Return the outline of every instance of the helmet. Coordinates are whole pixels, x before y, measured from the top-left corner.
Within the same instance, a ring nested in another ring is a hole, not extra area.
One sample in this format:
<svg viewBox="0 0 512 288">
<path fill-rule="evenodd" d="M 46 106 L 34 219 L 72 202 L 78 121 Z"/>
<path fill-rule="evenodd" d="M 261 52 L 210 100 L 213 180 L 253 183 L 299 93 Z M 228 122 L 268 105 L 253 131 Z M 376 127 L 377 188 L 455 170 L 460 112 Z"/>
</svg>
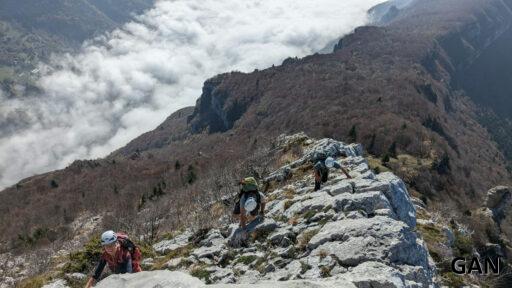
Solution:
<svg viewBox="0 0 512 288">
<path fill-rule="evenodd" d="M 334 159 L 332 157 L 328 157 L 325 161 L 325 164 L 328 168 L 332 168 L 334 165 Z"/>
<path fill-rule="evenodd" d="M 247 199 L 246 200 L 244 204 L 244 207 L 246 211 L 246 213 L 249 213 L 253 211 L 257 207 L 257 203 L 254 197 L 250 197 Z"/>
<path fill-rule="evenodd" d="M 117 236 L 115 232 L 111 230 L 107 230 L 109 231 L 105 231 L 101 236 L 101 245 L 106 245 L 111 244 L 117 241 Z"/>
</svg>

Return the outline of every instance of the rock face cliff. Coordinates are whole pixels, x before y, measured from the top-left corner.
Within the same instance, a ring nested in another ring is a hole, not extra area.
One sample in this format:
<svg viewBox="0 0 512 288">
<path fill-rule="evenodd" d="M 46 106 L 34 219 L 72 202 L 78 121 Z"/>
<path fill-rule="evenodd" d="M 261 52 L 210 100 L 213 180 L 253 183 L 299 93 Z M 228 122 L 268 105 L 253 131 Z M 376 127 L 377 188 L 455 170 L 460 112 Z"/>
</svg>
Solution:
<svg viewBox="0 0 512 288">
<path fill-rule="evenodd" d="M 281 185 L 265 194 L 268 202 L 264 219 L 258 218 L 248 225 L 245 235 L 237 224 L 207 230 L 198 238 L 196 233 L 186 231 L 170 239 L 157 243 L 153 247 L 159 256 L 144 261 L 146 269 L 166 268 L 184 273 L 158 270 L 129 275 L 114 275 L 100 282 L 97 287 L 201 287 L 207 283 L 217 287 L 436 287 L 435 270 L 421 237 L 415 232 L 416 220 L 415 208 L 403 181 L 390 172 L 376 174 L 371 171 L 359 145 L 350 145 L 330 139 L 312 140 L 301 134 L 288 137 L 281 137 L 280 143 L 285 146 L 292 142 L 300 141 L 305 149 L 302 157 L 277 170 L 266 179 L 267 183 L 280 181 Z M 348 179 L 338 171 L 331 171 L 329 179 L 319 191 L 313 191 L 311 170 L 304 170 L 315 151 L 323 151 L 335 158 L 343 152 L 349 156 L 340 160 L 341 164 L 349 169 L 352 179 Z M 185 273 L 200 277 L 203 282 Z M 299 171 L 305 171 L 306 175 L 300 175 Z"/>
</svg>

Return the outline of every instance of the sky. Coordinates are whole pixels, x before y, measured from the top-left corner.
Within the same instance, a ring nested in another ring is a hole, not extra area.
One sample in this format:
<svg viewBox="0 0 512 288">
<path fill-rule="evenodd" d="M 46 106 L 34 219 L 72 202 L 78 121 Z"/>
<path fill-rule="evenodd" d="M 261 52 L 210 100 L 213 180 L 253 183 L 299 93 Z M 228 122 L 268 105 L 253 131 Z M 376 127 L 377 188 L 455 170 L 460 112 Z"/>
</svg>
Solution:
<svg viewBox="0 0 512 288">
<path fill-rule="evenodd" d="M 0 90 L 0 189 L 32 175 L 66 167 L 75 160 L 100 158 L 121 147 L 144 132 L 152 130 L 178 109 L 193 105 L 200 96 L 203 82 L 217 74 L 232 71 L 249 72 L 279 64 L 288 57 L 301 57 L 330 49 L 339 38 L 368 23 L 367 10 L 385 0 L 256 0 L 250 1 L 228 0 L 160 0 L 149 10 L 121 28 L 85 42 L 80 50 L 72 54 L 54 55 L 49 63 L 40 63 L 38 83 L 42 92 L 9 100 Z M 23 93 L 23 87 L 17 89 Z"/>
</svg>

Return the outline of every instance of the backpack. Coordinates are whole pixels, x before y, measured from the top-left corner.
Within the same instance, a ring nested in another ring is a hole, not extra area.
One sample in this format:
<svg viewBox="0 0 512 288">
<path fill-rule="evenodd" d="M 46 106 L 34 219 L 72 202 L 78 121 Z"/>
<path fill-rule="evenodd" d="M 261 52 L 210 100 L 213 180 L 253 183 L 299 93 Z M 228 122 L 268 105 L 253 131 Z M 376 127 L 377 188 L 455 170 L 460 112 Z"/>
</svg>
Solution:
<svg viewBox="0 0 512 288">
<path fill-rule="evenodd" d="M 131 253 L 130 254 L 132 259 L 132 271 L 133 273 L 142 271 L 140 265 L 142 258 L 142 256 L 140 248 L 135 245 L 129 238 L 127 234 L 122 232 L 118 232 L 116 233 L 117 237 L 117 240 L 120 244 L 123 250 L 124 249 Z"/>
<path fill-rule="evenodd" d="M 313 164 L 315 164 L 320 161 L 323 163 L 327 158 L 328 157 L 326 153 L 322 151 L 315 151 L 310 159 Z"/>
<path fill-rule="evenodd" d="M 261 197 L 259 191 L 257 182 L 255 178 L 253 177 L 246 177 L 248 178 L 244 178 L 241 182 L 242 186 L 242 188 L 239 194 L 239 199 L 245 194 L 247 198 L 251 197 L 255 198 L 258 205 L 257 207 L 258 209 L 261 202 Z"/>
<path fill-rule="evenodd" d="M 241 192 L 240 196 L 244 194 L 246 195 L 246 199 L 253 198 L 256 200 L 257 205 L 255 209 L 252 211 L 258 211 L 260 210 L 261 200 L 261 196 L 259 192 L 260 191 L 254 190 L 252 191 L 241 191 Z"/>
<path fill-rule="evenodd" d="M 258 191 L 258 185 L 256 179 L 253 177 L 246 177 L 248 178 L 244 178 L 241 183 L 242 183 L 242 190 L 243 192 L 254 191 Z"/>
</svg>

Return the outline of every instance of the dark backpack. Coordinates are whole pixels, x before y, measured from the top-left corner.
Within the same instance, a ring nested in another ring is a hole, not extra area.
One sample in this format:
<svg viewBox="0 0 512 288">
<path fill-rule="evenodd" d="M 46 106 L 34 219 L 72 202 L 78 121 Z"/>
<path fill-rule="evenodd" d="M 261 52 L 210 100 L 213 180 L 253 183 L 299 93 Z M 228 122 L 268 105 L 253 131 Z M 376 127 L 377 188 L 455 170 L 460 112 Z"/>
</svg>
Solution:
<svg viewBox="0 0 512 288">
<path fill-rule="evenodd" d="M 139 247 L 137 247 L 133 241 L 131 241 L 126 233 L 121 232 L 117 232 L 116 234 L 117 236 L 117 240 L 120 244 L 123 250 L 124 249 L 131 253 L 130 254 L 132 259 L 132 271 L 135 272 L 140 272 L 141 270 L 140 264 L 142 259 L 142 255 Z"/>
<path fill-rule="evenodd" d="M 310 160 L 311 160 L 312 163 L 315 164 L 320 161 L 323 163 L 324 163 L 327 158 L 328 157 L 326 153 L 322 151 L 317 151 L 315 152 L 314 152 Z"/>
<path fill-rule="evenodd" d="M 248 199 L 250 197 L 254 197 L 259 205 L 261 201 L 261 196 L 258 190 L 246 191 L 241 190 L 239 194 L 239 199 L 241 199 L 242 195 L 246 195 L 246 199 Z"/>
</svg>

